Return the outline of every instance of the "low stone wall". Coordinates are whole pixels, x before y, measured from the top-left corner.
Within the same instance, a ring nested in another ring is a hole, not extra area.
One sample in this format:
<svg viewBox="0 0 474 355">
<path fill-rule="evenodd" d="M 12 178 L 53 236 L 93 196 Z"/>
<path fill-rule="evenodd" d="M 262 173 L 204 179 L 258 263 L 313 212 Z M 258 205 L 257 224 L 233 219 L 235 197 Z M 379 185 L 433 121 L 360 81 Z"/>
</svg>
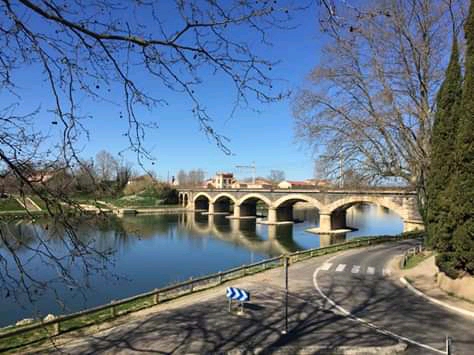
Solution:
<svg viewBox="0 0 474 355">
<path fill-rule="evenodd" d="M 470 276 L 465 276 L 461 278 L 456 279 L 452 279 L 442 272 L 440 270 L 437 274 L 437 282 L 438 286 L 444 291 L 451 294 L 455 295 L 457 297 L 465 299 L 474 302 L 474 277 Z"/>
</svg>

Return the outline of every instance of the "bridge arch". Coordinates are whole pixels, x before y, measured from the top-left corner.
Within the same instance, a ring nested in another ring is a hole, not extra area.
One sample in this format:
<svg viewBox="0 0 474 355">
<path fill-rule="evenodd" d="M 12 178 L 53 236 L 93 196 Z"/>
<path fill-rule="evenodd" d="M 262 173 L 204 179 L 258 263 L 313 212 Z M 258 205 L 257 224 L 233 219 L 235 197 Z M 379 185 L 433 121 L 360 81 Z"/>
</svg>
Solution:
<svg viewBox="0 0 474 355">
<path fill-rule="evenodd" d="M 203 198 L 203 197 L 207 198 L 207 199 L 210 203 L 212 200 L 211 196 L 208 194 L 204 192 L 200 192 L 193 196 L 193 202 L 194 202 L 199 198 Z"/>
<path fill-rule="evenodd" d="M 198 192 L 193 198 L 193 203 L 194 209 L 199 210 L 209 210 L 209 206 L 212 200 L 211 196 L 208 194 L 204 192 Z"/>
<path fill-rule="evenodd" d="M 213 198 L 211 202 L 214 203 L 218 202 L 218 200 L 225 198 L 226 198 L 232 201 L 234 204 L 238 202 L 238 199 L 234 196 L 228 193 L 226 193 L 224 192 L 217 195 Z"/>
<path fill-rule="evenodd" d="M 290 194 L 284 196 L 273 202 L 272 206 L 273 208 L 277 208 L 282 207 L 288 205 L 293 205 L 294 203 L 301 202 L 305 202 L 309 203 L 314 207 L 320 210 L 324 208 L 323 204 L 314 198 L 310 196 L 302 194 Z"/>
<path fill-rule="evenodd" d="M 401 205 L 387 199 L 373 196 L 349 196 L 333 202 L 325 207 L 325 213 L 332 214 L 337 211 L 344 211 L 353 206 L 359 203 L 367 203 L 376 205 L 384 207 L 390 210 L 395 213 L 404 221 L 408 219 L 408 217 L 405 208 Z"/>
<path fill-rule="evenodd" d="M 249 193 L 251 194 L 247 194 L 241 197 L 236 204 L 237 206 L 241 206 L 243 204 L 248 201 L 249 202 L 253 200 L 260 200 L 264 202 L 267 206 L 269 209 L 272 205 L 272 201 L 268 198 L 261 194 L 257 193 Z"/>
</svg>

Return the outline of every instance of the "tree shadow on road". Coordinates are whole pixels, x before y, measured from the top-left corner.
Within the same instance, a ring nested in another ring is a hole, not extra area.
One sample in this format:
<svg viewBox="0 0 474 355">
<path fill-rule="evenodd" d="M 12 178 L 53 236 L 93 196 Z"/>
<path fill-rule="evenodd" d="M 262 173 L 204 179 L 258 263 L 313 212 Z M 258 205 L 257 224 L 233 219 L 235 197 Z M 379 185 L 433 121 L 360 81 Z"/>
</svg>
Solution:
<svg viewBox="0 0 474 355">
<path fill-rule="evenodd" d="M 383 330 L 389 331 L 439 349 L 443 348 L 446 333 L 455 330 L 454 343 L 460 354 L 468 353 L 474 346 L 474 331 L 473 322 L 432 305 L 394 282 L 380 275 L 319 273 L 318 282 L 325 295 L 349 311 L 352 315 L 366 319 L 379 328 L 379 332 L 372 326 L 339 312 L 315 290 L 312 284 L 299 268 L 295 268 L 290 280 L 288 334 L 284 335 L 284 291 L 274 279 L 282 277 L 281 270 L 265 276 L 265 280 L 251 283 L 252 303 L 247 306 L 243 315 L 228 312 L 228 305 L 224 295 L 179 308 L 163 310 L 89 337 L 79 343 L 66 345 L 61 349 L 68 353 L 94 354 L 101 353 L 156 353 L 161 354 L 226 353 L 232 350 L 239 350 L 243 353 L 271 353 L 279 351 L 294 353 L 304 349 L 305 353 L 324 354 L 331 353 L 341 347 L 364 347 L 394 345 L 401 340 Z M 414 353 L 431 353 L 426 349 L 411 344 L 408 351 Z M 315 271 L 309 263 L 306 272 Z"/>
</svg>

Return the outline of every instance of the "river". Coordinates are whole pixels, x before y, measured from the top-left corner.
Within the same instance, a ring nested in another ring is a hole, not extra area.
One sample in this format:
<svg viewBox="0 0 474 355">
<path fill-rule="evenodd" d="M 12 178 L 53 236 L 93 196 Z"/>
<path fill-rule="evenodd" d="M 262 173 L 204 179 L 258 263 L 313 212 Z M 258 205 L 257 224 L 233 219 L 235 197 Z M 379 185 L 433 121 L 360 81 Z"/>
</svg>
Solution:
<svg viewBox="0 0 474 355">
<path fill-rule="evenodd" d="M 403 226 L 400 218 L 385 208 L 369 205 L 356 205 L 347 210 L 347 225 L 358 229 L 344 235 L 320 237 L 305 230 L 318 224 L 317 210 L 295 208 L 293 217 L 304 222 L 291 225 L 270 226 L 258 224 L 253 220 L 230 220 L 222 216 L 207 216 L 196 213 L 157 215 L 140 215 L 135 217 L 113 218 L 92 223 L 78 223 L 74 228 L 79 239 L 101 254 L 87 253 L 71 256 L 67 251 L 71 244 L 63 241 L 64 230 L 54 228 L 51 222 L 43 221 L 3 225 L 0 243 L 0 326 L 9 325 L 22 318 L 39 317 L 48 314 L 64 314 L 99 305 L 164 286 L 168 284 L 250 263 L 287 252 L 329 245 L 359 236 L 392 235 L 402 232 Z M 17 259 L 13 258 L 10 250 L 14 250 Z M 23 272 L 18 271 L 18 265 L 23 265 Z M 51 253 L 60 258 L 51 260 Z"/>
</svg>

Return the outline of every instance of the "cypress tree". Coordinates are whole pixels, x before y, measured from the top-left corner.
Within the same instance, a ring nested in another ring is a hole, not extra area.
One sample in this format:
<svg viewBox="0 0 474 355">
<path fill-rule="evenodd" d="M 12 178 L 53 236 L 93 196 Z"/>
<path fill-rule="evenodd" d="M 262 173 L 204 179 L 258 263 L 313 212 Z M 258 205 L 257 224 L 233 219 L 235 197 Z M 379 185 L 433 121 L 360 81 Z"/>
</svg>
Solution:
<svg viewBox="0 0 474 355">
<path fill-rule="evenodd" d="M 460 114 L 460 119 L 456 142 L 456 169 L 455 178 L 453 179 L 454 197 L 451 208 L 454 221 L 456 225 L 453 235 L 454 249 L 454 255 L 457 267 L 474 275 L 474 5 L 471 0 L 468 18 L 465 24 L 466 51 L 465 62 L 465 76 L 463 84 L 462 98 Z"/>
<path fill-rule="evenodd" d="M 428 241 L 433 247 L 441 252 L 448 252 L 453 250 L 451 239 L 454 226 L 449 219 L 449 212 L 450 208 L 446 192 L 454 169 L 454 148 L 458 123 L 460 101 L 462 90 L 462 78 L 456 34 L 454 34 L 451 56 L 446 72 L 445 79 L 440 88 L 437 97 L 437 109 L 435 115 L 432 134 L 432 145 L 430 169 L 427 181 L 427 205 L 426 218 L 428 237 Z"/>
</svg>

